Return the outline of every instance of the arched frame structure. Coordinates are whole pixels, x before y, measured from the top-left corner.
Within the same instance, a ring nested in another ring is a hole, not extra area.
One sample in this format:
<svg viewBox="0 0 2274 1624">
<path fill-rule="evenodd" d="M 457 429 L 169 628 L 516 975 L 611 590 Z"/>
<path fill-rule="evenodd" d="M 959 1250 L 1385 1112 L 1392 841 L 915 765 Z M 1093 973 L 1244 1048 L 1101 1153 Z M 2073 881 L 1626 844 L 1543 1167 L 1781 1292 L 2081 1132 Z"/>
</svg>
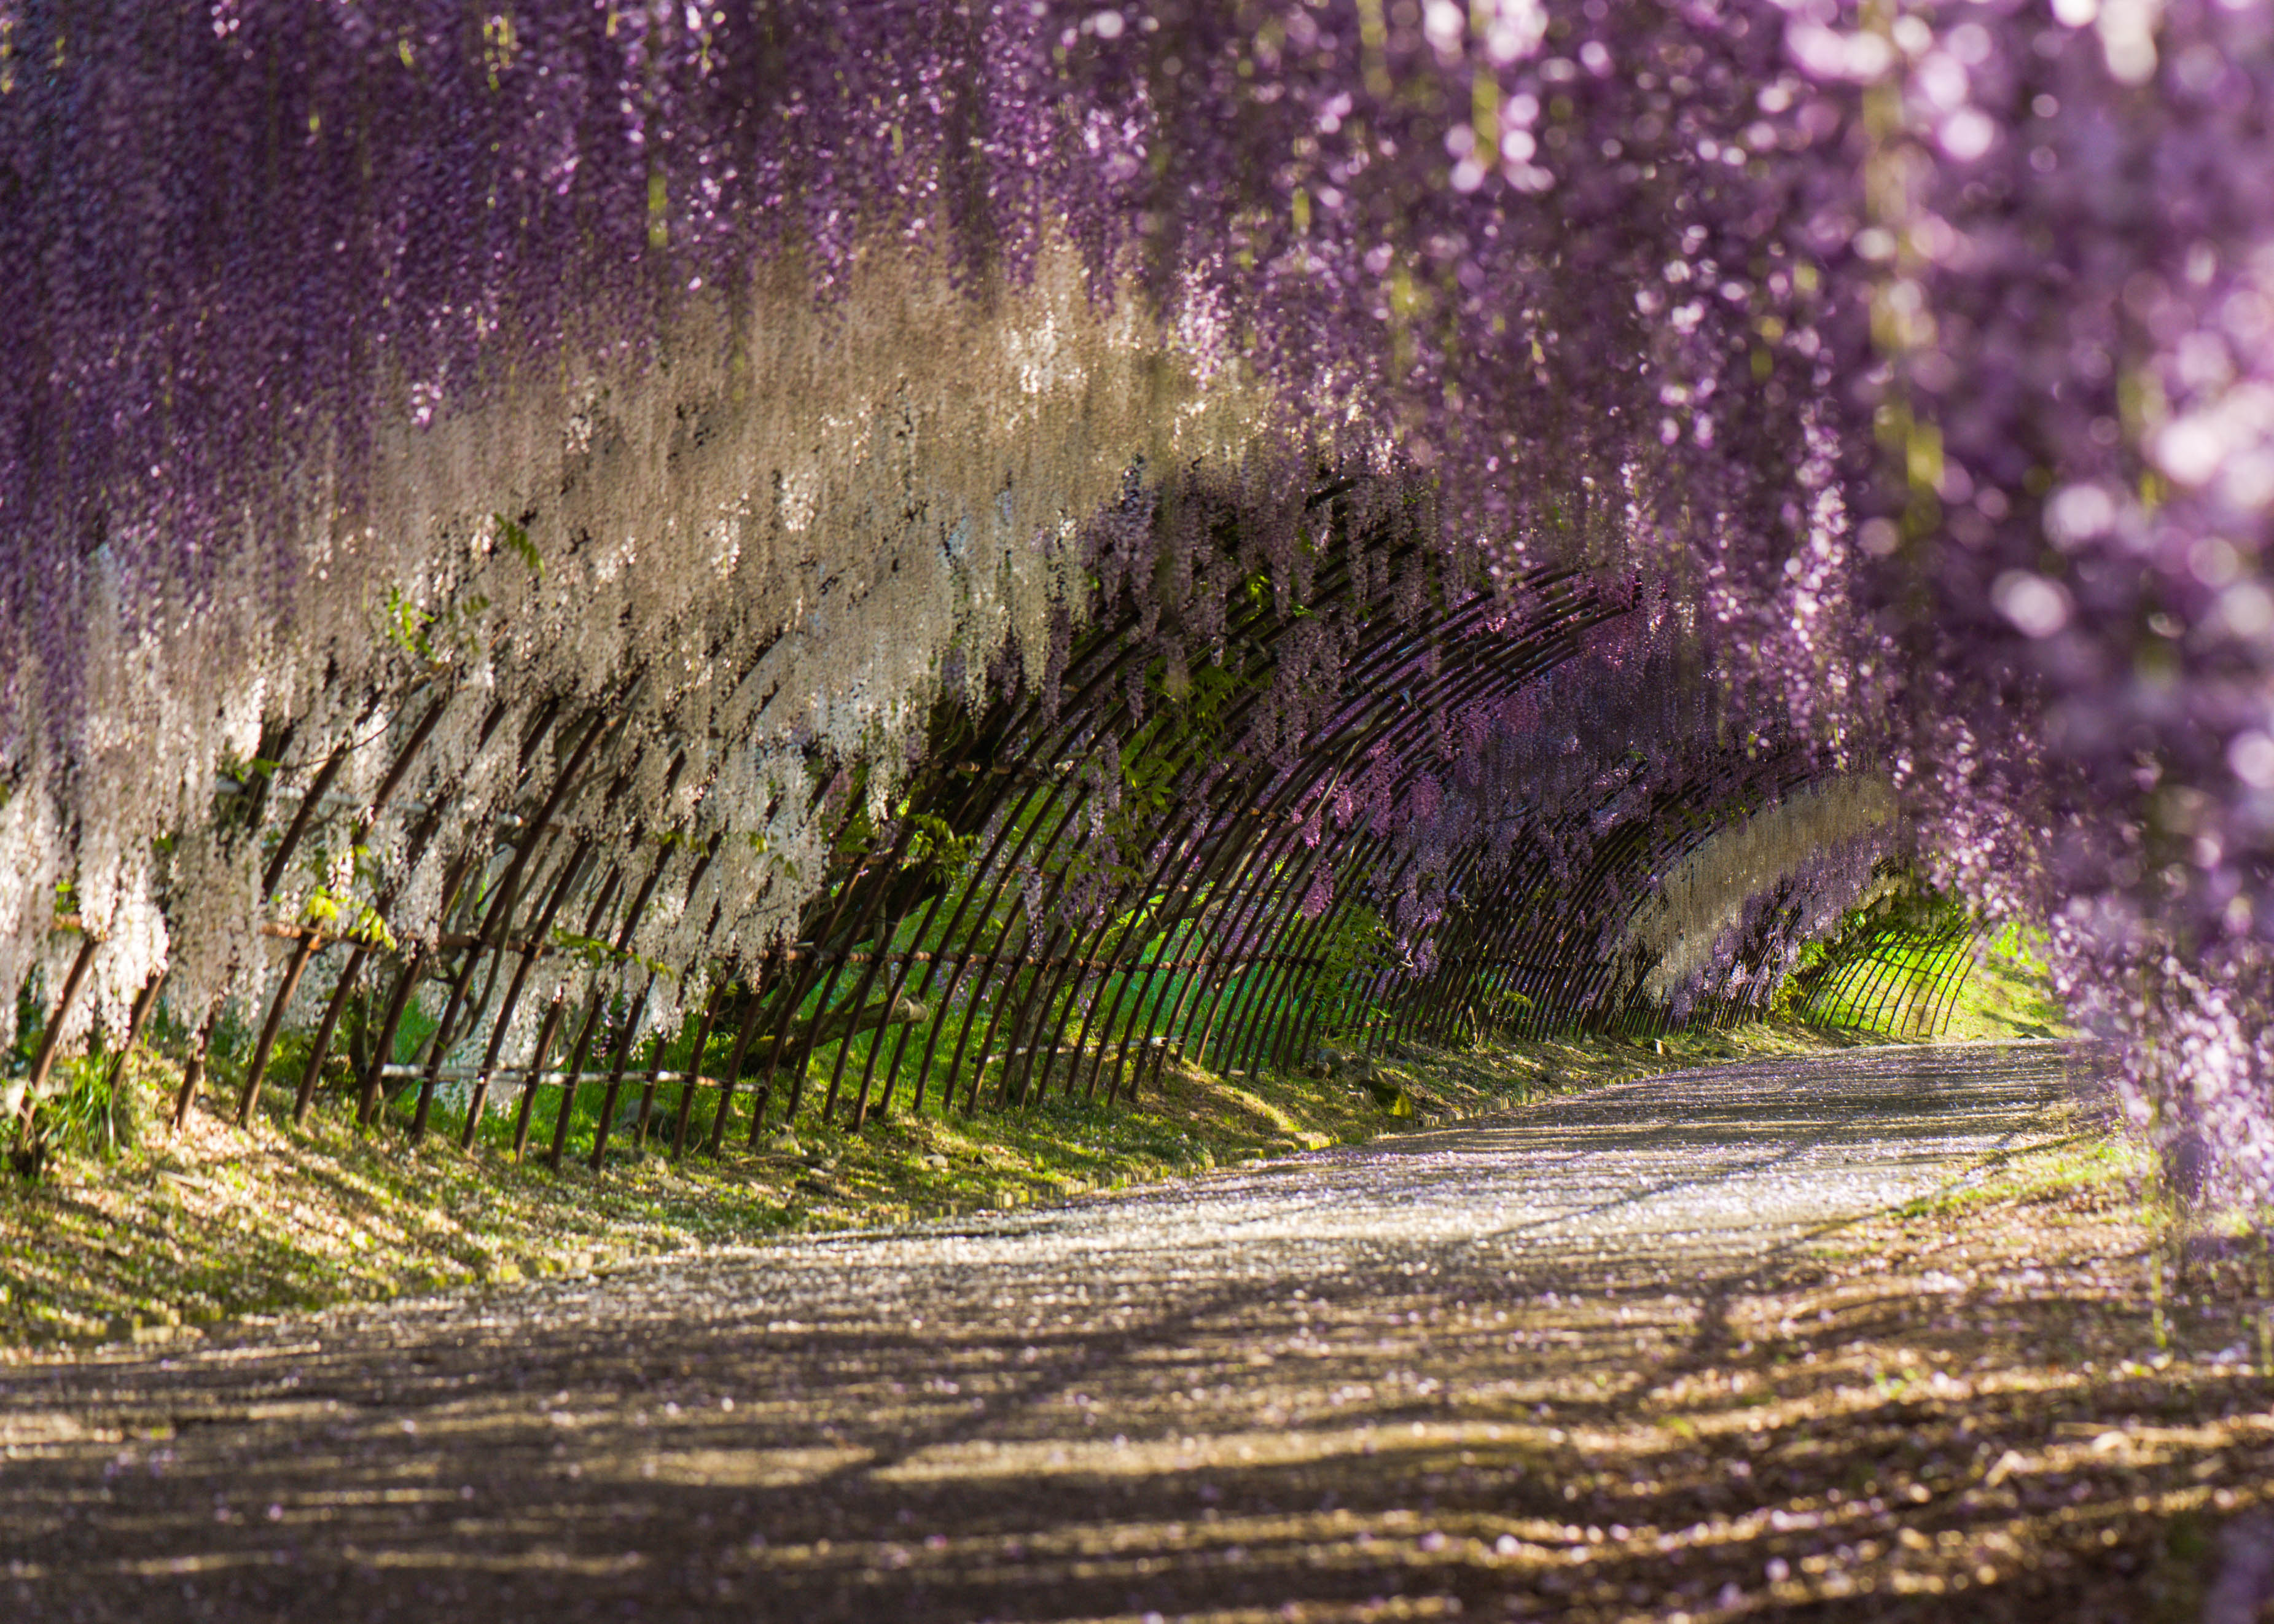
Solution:
<svg viewBox="0 0 2274 1624">
<path fill-rule="evenodd" d="M 289 1048 L 293 1116 L 305 1120 L 328 1076 L 373 1120 L 587 1161 L 661 1134 L 676 1157 L 810 1113 L 858 1126 L 877 1111 L 1019 1107 L 1056 1093 L 1116 1100 L 1143 1093 L 1173 1057 L 1231 1071 L 1301 1063 L 1323 1041 L 1370 1047 L 1596 1024 L 1638 1034 L 1756 1014 L 1825 912 L 1768 874 L 1675 1000 L 1645 984 L 1660 952 L 1634 936 L 1636 909 L 1721 834 L 1827 777 L 1804 741 L 1723 738 L 1711 675 L 1691 668 L 1677 618 L 1632 580 L 1544 570 L 1495 591 L 1477 590 L 1344 485 L 1327 483 L 1308 504 L 1317 539 L 1296 571 L 1225 537 L 1225 610 L 1201 659 L 1184 665 L 1136 599 L 1099 585 L 1081 624 L 1062 616 L 1038 681 L 1020 651 L 937 701 L 921 756 L 889 783 L 873 761 L 819 761 L 811 780 L 822 869 L 791 929 L 744 958 L 672 964 L 639 951 L 649 916 L 698 909 L 727 832 L 684 833 L 685 747 L 619 726 L 646 678 L 636 667 L 609 694 L 559 696 L 522 715 L 437 680 L 365 705 L 371 732 L 296 757 L 290 721 L 272 723 L 261 755 L 276 765 L 227 791 L 257 838 L 264 898 L 317 838 L 358 853 L 389 818 L 396 846 L 360 929 L 279 918 L 226 1105 L 247 1122 Z M 400 793 L 447 724 L 512 771 L 493 816 L 454 826 L 447 793 L 407 804 Z M 169 1011 L 187 1046 L 176 1120 L 208 1079 L 220 1006 Z M 422 940 L 395 941 L 382 919 L 417 875 L 439 876 L 438 927 Z M 767 649 L 713 649 L 722 680 L 753 680 Z M 355 750 L 377 753 L 360 798 L 337 791 Z M 136 1000 L 130 1044 L 162 1002 L 162 975 Z M 1906 983 L 1904 1010 L 1942 986 L 1929 972 Z M 58 1026 L 78 984 L 67 976 L 48 1019 Z"/>
</svg>

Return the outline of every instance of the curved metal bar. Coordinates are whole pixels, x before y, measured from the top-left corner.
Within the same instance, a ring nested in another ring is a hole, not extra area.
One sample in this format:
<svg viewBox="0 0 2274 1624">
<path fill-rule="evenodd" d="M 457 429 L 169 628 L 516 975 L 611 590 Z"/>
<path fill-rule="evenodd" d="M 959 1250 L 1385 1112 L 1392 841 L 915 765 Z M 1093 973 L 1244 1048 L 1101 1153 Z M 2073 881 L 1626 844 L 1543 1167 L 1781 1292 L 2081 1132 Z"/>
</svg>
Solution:
<svg viewBox="0 0 2274 1624">
<path fill-rule="evenodd" d="M 339 1022 L 374 951 L 371 944 L 359 941 L 343 969 L 303 1068 L 301 1081 L 296 1092 L 293 1121 L 295 1127 L 304 1126 L 312 1105 L 314 1091 Z M 351 844 L 360 847 L 403 782 L 417 756 L 426 743 L 455 695 L 447 693 L 438 695 L 411 733 L 358 817 Z M 407 851 L 405 875 L 417 865 L 439 821 L 439 809 L 430 809 Z"/>
<path fill-rule="evenodd" d="M 756 977 L 743 984 L 743 1017 L 738 1024 L 737 1035 L 721 1077 L 719 1097 L 704 1142 L 704 1153 L 714 1157 L 719 1154 L 749 1043 L 756 1032 L 761 997 L 753 989 Z"/>
<path fill-rule="evenodd" d="M 589 989 L 587 1011 L 579 1029 L 554 1117 L 546 1159 L 548 1165 L 557 1169 L 561 1162 L 573 1116 L 576 1095 L 605 1001 L 605 995 L 596 978 Z M 621 858 L 612 863 L 601 886 L 587 910 L 584 937 L 594 939 L 624 880 Z M 630 843 L 636 846 L 644 831 L 636 828 Z"/>
<path fill-rule="evenodd" d="M 946 814 L 941 820 L 951 831 L 969 820 L 975 808 L 982 805 L 983 772 L 969 770 L 980 742 L 996 736 L 986 723 L 1001 721 L 1007 706 L 998 703 L 953 750 L 946 752 L 929 776 L 933 786 L 955 788 L 955 798 L 940 800 Z M 892 947 L 900 920 L 876 933 L 876 949 L 851 1001 L 855 1011 L 863 1010 L 878 974 L 889 959 L 896 965 L 884 1002 L 887 1011 L 897 1010 L 930 924 L 952 886 L 943 884 L 933 893 L 913 932 L 906 956 L 894 955 Z M 883 1027 L 867 1046 L 853 1112 L 853 1126 L 856 1132 L 866 1123 L 874 1071 L 886 1044 Z M 893 1040 L 894 1056 L 877 1105 L 880 1111 L 887 1110 L 908 1034 L 905 1023 L 887 1023 L 903 1027 Z M 829 1100 L 835 1100 L 851 1048 L 851 1034 L 840 1046 L 829 1086 Z M 903 819 L 902 838 L 897 841 L 888 875 L 898 870 L 915 827 L 913 817 Z M 1096 686 L 1093 682 L 1076 691 L 1076 706 L 1085 703 Z M 881 902 L 889 879 L 877 889 Z M 925 958 L 927 982 L 930 974 L 930 959 Z M 1039 711 L 1039 701 L 1029 707 L 1029 714 Z M 922 1109 L 920 1086 L 915 1108 Z"/>
<path fill-rule="evenodd" d="M 1329 741 L 1348 761 L 1386 746 L 1393 733 L 1411 732 L 1427 723 L 1427 707 L 1412 704 L 1409 692 L 1399 708 L 1388 709 L 1377 698 L 1351 715 Z M 1395 623 L 1377 638 L 1367 661 L 1353 662 L 1353 671 L 1363 672 L 1368 663 L 1389 670 L 1422 652 L 1409 628 Z M 1202 983 L 1188 981 L 1180 990 L 1166 1025 L 1177 1034 L 1171 1043 L 1179 1048 L 1189 1041 L 1191 1028 L 1205 1006 L 1212 1021 L 1216 996 L 1204 995 L 1206 1003 L 1194 1002 L 1193 993 Z M 1495 599 L 1473 599 L 1452 623 L 1457 633 L 1480 623 L 1502 608 Z M 1544 573 L 1526 584 L 1532 589 L 1552 596 L 1568 584 L 1568 578 Z M 1157 1072 L 1171 1044 L 1157 1046 L 1149 1070 Z M 1204 886 L 1194 883 L 1189 892 L 1196 899 Z M 1417 765 L 1402 775 L 1401 782 L 1410 782 Z M 1541 607 L 1551 612 L 1555 602 L 1552 597 Z M 1312 747 L 1314 756 L 1322 753 L 1320 746 Z"/>
<path fill-rule="evenodd" d="M 285 1009 L 294 994 L 306 966 L 323 939 L 311 931 L 298 937 L 275 997 L 270 1004 L 241 1092 L 235 1115 L 236 1124 L 241 1128 L 248 1126 L 259 1097 L 260 1082 L 277 1039 Z"/>
<path fill-rule="evenodd" d="M 487 1049 L 471 1092 L 460 1140 L 462 1148 L 471 1150 L 486 1109 L 488 1092 L 504 1042 L 531 974 L 551 936 L 553 921 L 582 875 L 595 846 L 589 836 L 579 841 L 561 865 L 556 881 L 529 932 L 528 941 L 494 1022 Z M 535 1085 L 531 1079 L 524 1092 L 533 1092 Z M 531 1079 L 538 1062 L 532 1060 Z"/>
<path fill-rule="evenodd" d="M 656 1034 L 652 1066 L 642 1090 L 634 1133 L 634 1152 L 643 1147 L 651 1116 L 668 1041 L 666 1034 Z M 682 907 L 694 898 L 724 836 L 724 831 L 714 835 L 691 871 L 683 891 Z M 722 981 L 713 984 L 702 1022 L 702 1037 L 705 1041 Z M 694 974 L 696 966 L 690 966 L 681 973 L 683 976 Z M 698 1070 L 701 1048 L 699 1042 L 694 1055 Z"/>
<path fill-rule="evenodd" d="M 642 1016 L 653 986 L 655 973 L 648 973 L 638 998 L 629 1003 L 611 1049 L 610 1074 L 596 1124 L 590 1164 L 594 1171 L 600 1170 L 624 1076 Z M 673 847 L 665 844 L 627 914 L 614 946 L 618 955 L 627 953 L 632 938 L 670 861 Z M 576 1078 L 572 1072 L 566 1098 L 573 1103 Z"/>
<path fill-rule="evenodd" d="M 701 1082 L 703 1064 L 712 1029 L 727 989 L 727 982 L 723 979 L 714 985 L 699 1026 L 686 1065 L 686 1076 L 682 1079 L 674 1121 L 672 1158 L 675 1162 L 683 1157 L 691 1109 Z"/>
<path fill-rule="evenodd" d="M 515 1118 L 512 1154 L 516 1162 L 524 1157 L 545 1063 L 566 1009 L 566 996 L 557 993 L 549 1004 L 544 1022 L 531 1050 Z"/>
<path fill-rule="evenodd" d="M 190 1111 L 197 1098 L 208 1062 L 212 1036 L 222 1007 L 222 1000 L 213 998 L 193 1039 L 184 1066 L 171 1121 L 172 1130 L 178 1132 L 186 1125 Z"/>
<path fill-rule="evenodd" d="M 68 971 L 54 1011 L 47 1021 L 19 1109 L 19 1143 L 29 1147 L 36 1104 L 59 1050 L 62 1026 L 91 966 L 100 939 L 91 932 L 86 934 Z"/>
</svg>

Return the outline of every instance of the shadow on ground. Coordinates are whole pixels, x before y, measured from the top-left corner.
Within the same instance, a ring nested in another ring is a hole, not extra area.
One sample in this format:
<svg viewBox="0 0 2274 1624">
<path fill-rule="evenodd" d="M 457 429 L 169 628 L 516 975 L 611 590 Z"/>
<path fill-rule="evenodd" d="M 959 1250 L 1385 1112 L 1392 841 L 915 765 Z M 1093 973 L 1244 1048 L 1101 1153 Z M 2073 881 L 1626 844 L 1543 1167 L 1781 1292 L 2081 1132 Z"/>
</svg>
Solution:
<svg viewBox="0 0 2274 1624">
<path fill-rule="evenodd" d="M 2197 1617 L 2221 1528 L 2263 1507 L 2274 1473 L 2274 1426 L 2238 1262 L 2199 1261 L 2164 1300 L 2166 1350 L 2157 1350 L 2142 1236 L 2120 1187 L 2078 1160 L 2058 1049 L 1877 1051 L 1651 1080 L 1443 1131 L 1018 1218 L 794 1244 L 456 1299 L 350 1310 L 251 1328 L 167 1358 L 114 1354 L 0 1372 L 0 1604 L 29 1618 L 1404 1619 L 1408 1618 L 2172 1620 Z"/>
</svg>

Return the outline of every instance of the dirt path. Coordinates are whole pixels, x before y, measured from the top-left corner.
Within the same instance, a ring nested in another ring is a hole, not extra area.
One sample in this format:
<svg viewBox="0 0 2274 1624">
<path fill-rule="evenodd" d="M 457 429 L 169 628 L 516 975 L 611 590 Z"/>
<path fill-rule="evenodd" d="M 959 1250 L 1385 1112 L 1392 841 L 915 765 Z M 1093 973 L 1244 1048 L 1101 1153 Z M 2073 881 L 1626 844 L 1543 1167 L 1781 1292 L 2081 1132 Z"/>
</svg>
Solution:
<svg viewBox="0 0 2274 1624">
<path fill-rule="evenodd" d="M 169 1357 L 108 1356 L 0 1372 L 0 1613 L 20 1618 L 1346 1619 L 1440 1617 L 2180 1617 L 2194 1607 L 2218 1519 L 2248 1514 L 2274 1474 L 2265 1387 L 2225 1348 L 2136 1369 L 2202 1404 L 2233 1383 L 2217 1435 L 2152 1446 L 2191 1500 L 2173 1508 L 2141 1477 L 2138 1392 L 2119 1392 L 2135 1427 L 2097 1415 L 2091 1337 L 2113 1334 L 2141 1360 L 2140 1266 L 2086 1219 L 2007 1260 L 2037 1274 L 2034 1295 L 1900 1255 L 1901 1237 L 1827 1259 L 1826 1229 L 1942 1190 L 1968 1169 L 2069 1134 L 2059 1049 L 1886 1049 L 1675 1075 L 1564 1100 L 1502 1118 L 996 1222 L 778 1245 L 617 1274 L 249 1327 Z M 1990 1459 L 1977 1409 L 2029 1432 Z M 2172 1518 L 2200 1506 L 2197 1550 L 2171 1554 Z M 2069 1438 L 2086 1462 L 2026 1454 Z M 2222 1335 L 2212 1307 L 2180 1339 Z"/>
</svg>

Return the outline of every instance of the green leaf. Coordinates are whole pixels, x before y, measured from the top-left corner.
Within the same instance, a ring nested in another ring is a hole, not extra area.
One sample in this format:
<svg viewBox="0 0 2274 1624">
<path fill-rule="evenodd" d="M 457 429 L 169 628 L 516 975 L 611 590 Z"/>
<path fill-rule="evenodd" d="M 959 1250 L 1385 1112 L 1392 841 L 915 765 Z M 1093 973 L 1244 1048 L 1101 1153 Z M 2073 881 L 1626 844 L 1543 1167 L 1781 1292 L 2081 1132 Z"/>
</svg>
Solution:
<svg viewBox="0 0 2274 1624">
<path fill-rule="evenodd" d="M 501 515 L 494 515 L 494 518 L 499 529 L 499 536 L 503 544 L 516 553 L 534 575 L 541 582 L 544 575 L 543 558 L 523 526 Z"/>
</svg>

